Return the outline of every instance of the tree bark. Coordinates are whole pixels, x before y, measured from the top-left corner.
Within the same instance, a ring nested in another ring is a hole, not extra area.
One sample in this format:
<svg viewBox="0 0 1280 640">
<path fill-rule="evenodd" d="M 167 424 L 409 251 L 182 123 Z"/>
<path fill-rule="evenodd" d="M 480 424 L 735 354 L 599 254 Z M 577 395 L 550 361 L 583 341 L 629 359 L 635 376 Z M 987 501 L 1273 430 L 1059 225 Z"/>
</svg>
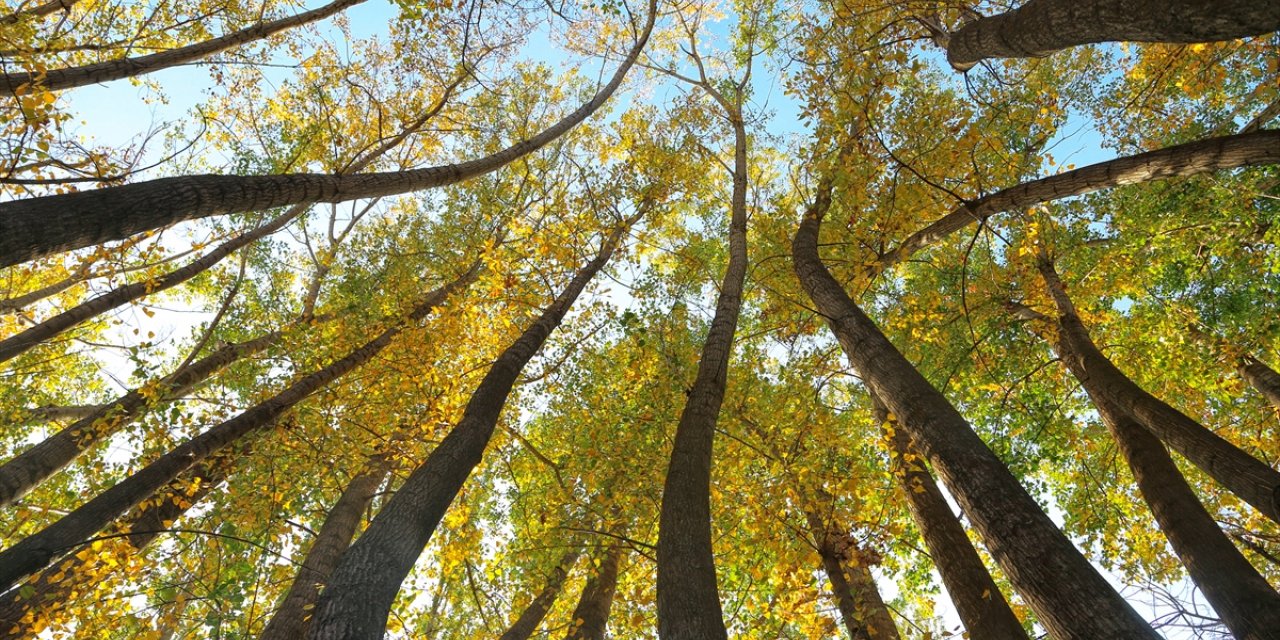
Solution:
<svg viewBox="0 0 1280 640">
<path fill-rule="evenodd" d="M 1090 395 L 1103 399 L 1132 417 L 1157 437 L 1244 501 L 1252 505 L 1273 522 L 1280 523 L 1280 473 L 1174 408 L 1151 395 L 1130 379 L 1097 348 L 1075 310 L 1052 264 L 1042 260 L 1040 270 L 1058 307 L 1063 361 Z"/>
<path fill-rule="evenodd" d="M 835 596 L 842 621 L 851 640 L 897 640 L 900 636 L 891 614 L 882 599 L 869 568 L 859 557 L 859 550 L 854 542 L 850 541 L 839 527 L 831 526 L 815 511 L 807 508 L 804 513 L 812 537 Z"/>
<path fill-rule="evenodd" d="M 116 518 L 153 494 L 189 468 L 251 433 L 270 425 L 282 414 L 326 385 L 367 362 L 383 350 L 408 323 L 419 321 L 428 316 L 452 294 L 473 282 L 481 271 L 482 260 L 476 260 L 464 274 L 432 292 L 404 318 L 368 342 L 327 366 L 303 377 L 275 396 L 185 442 L 44 529 L 27 537 L 0 553 L 0 592 L 7 590 L 24 577 L 45 567 L 100 530 Z"/>
<path fill-rule="evenodd" d="M 1064 49 L 1089 44 L 1120 41 L 1178 43 L 1214 42 L 1263 35 L 1280 29 L 1280 5 L 1264 0 L 1028 0 L 1017 9 L 970 22 L 951 34 L 947 49 L 948 60 L 956 70 L 967 70 L 985 59 L 1039 57 Z"/>
<path fill-rule="evenodd" d="M 890 416 L 887 407 L 873 396 L 874 414 L 889 436 L 895 453 L 891 464 L 893 473 L 902 487 L 913 518 L 969 637 L 996 640 L 1027 640 L 1026 631 L 1010 607 L 926 466 L 923 457 L 919 455 L 906 430 L 899 428 L 896 416 Z"/>
<path fill-rule="evenodd" d="M 1280 374 L 1258 359 L 1247 354 L 1242 360 L 1238 369 L 1241 376 L 1273 406 L 1276 410 L 1280 411 Z"/>
<path fill-rule="evenodd" d="M 527 640 L 532 637 L 559 595 L 570 571 L 581 553 L 580 549 L 576 548 L 562 556 L 560 561 L 552 570 L 544 587 L 525 608 L 509 628 L 500 636 L 499 640 Z"/>
<path fill-rule="evenodd" d="M 578 272 L 563 292 L 495 361 L 471 397 L 458 423 L 381 509 L 368 528 L 345 553 L 318 601 L 315 618 L 308 637 L 318 640 L 382 639 L 387 618 L 405 576 L 410 572 L 448 508 L 483 455 L 514 384 L 524 367 L 554 330 L 590 280 L 609 260 L 629 223 L 615 229 L 605 241 L 596 257 Z"/>
<path fill-rule="evenodd" d="M 26 87 L 23 92 L 32 91 L 32 84 L 50 92 L 139 76 L 172 67 L 199 61 L 226 50 L 266 38 L 289 29 L 323 20 L 365 0 L 336 0 L 321 7 L 285 18 L 259 24 L 213 39 L 148 55 L 114 60 L 82 66 L 47 70 L 39 73 L 14 73 L 0 75 L 0 84 L 10 95 L 19 96 L 19 88 Z"/>
<path fill-rule="evenodd" d="M 716 310 L 701 352 L 697 373 L 678 424 L 662 494 L 657 551 L 657 609 L 659 637 L 663 640 L 711 640 L 727 637 L 718 593 L 712 545 L 710 502 L 710 480 L 714 435 L 725 391 L 730 360 L 748 264 L 747 233 L 748 142 L 740 112 L 729 114 L 734 133 L 735 149 L 729 235 L 729 259 L 717 301 Z"/>
<path fill-rule="evenodd" d="M 623 547 L 618 545 L 609 545 L 598 559 L 598 568 L 587 580 L 574 611 L 569 632 L 565 640 L 605 640 L 605 634 L 615 592 Z"/>
<path fill-rule="evenodd" d="M 590 116 L 612 96 L 642 51 L 656 19 L 656 0 L 651 0 L 647 22 L 630 51 L 612 77 L 588 102 L 541 132 L 492 155 L 460 163 L 403 171 L 357 174 L 294 174 L 249 176 L 193 175 L 158 179 L 114 187 L 0 203 L 0 267 L 64 251 L 90 246 L 182 221 L 245 211 L 262 211 L 278 207 L 395 195 L 453 184 L 494 171 L 549 144 Z"/>
<path fill-rule="evenodd" d="M 15 24 L 25 18 L 38 17 L 46 16 L 60 10 L 67 11 L 80 0 L 49 0 L 35 6 L 19 10 L 0 18 L 0 24 Z"/>
<path fill-rule="evenodd" d="M 974 524 L 990 552 L 1052 636 L 1063 639 L 1150 638 L 1158 637 L 1132 607 L 1105 581 L 1040 508 L 1003 463 L 987 447 L 958 412 L 883 335 L 871 319 L 862 312 L 821 262 L 817 246 L 820 221 L 830 204 L 831 190 L 828 182 L 806 215 L 793 241 L 793 261 L 798 278 L 840 342 L 850 361 L 872 393 L 885 402 L 942 478 Z"/>
<path fill-rule="evenodd" d="M 1194 175 L 1220 170 L 1249 166 L 1280 163 L 1280 131 L 1265 130 L 1256 132 L 1217 137 L 1110 160 L 1020 184 L 965 203 L 948 214 L 910 235 L 895 248 L 880 256 L 872 275 L 877 275 L 892 266 L 906 260 L 916 252 L 972 224 L 981 222 L 998 213 L 1064 198 L 1077 196 L 1112 187 Z"/>
</svg>

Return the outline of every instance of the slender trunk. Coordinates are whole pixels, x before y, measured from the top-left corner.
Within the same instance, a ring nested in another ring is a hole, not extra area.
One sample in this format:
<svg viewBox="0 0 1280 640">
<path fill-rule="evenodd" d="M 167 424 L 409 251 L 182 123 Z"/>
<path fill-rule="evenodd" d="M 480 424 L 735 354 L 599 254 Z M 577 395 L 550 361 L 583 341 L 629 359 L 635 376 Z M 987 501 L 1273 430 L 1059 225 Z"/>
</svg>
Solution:
<svg viewBox="0 0 1280 640">
<path fill-rule="evenodd" d="M 27 17 L 41 17 L 46 16 L 60 10 L 69 10 L 73 5 L 77 4 L 80 0 L 50 0 L 30 8 L 22 9 L 0 18 L 0 24 L 14 24 Z"/>
<path fill-rule="evenodd" d="M 1239 366 L 1239 373 L 1254 389 L 1264 396 L 1273 407 L 1280 411 L 1280 374 L 1258 359 L 1252 356 L 1245 355 Z"/>
<path fill-rule="evenodd" d="M 227 345 L 167 377 L 157 385 L 148 385 L 132 390 L 110 403 L 93 408 L 92 412 L 0 466 L 0 507 L 11 505 L 46 479 L 68 465 L 97 442 L 112 435 L 141 415 L 156 401 L 180 396 L 209 377 L 240 359 L 257 353 L 278 342 L 282 332 L 276 331 L 242 343 Z"/>
<path fill-rule="evenodd" d="M 483 262 L 477 259 L 463 275 L 432 292 L 404 318 L 368 342 L 327 366 L 303 377 L 275 396 L 185 442 L 46 528 L 29 536 L 0 553 L 0 593 L 8 589 L 24 577 L 45 567 L 100 530 L 114 519 L 150 496 L 192 466 L 253 432 L 272 424 L 281 414 L 333 381 L 367 362 L 384 349 L 406 324 L 423 319 L 455 292 L 476 280 Z"/>
<path fill-rule="evenodd" d="M 910 235 L 898 246 L 881 256 L 874 268 L 873 275 L 909 258 L 912 254 L 972 224 L 982 222 L 993 215 L 1063 198 L 1077 196 L 1108 188 L 1247 166 L 1280 163 L 1280 131 L 1268 130 L 1212 138 L 1110 160 L 1020 184 L 965 203 L 948 214 Z"/>
<path fill-rule="evenodd" d="M 226 50 L 266 38 L 286 30 L 323 20 L 365 0 L 336 0 L 321 7 L 285 18 L 259 24 L 213 39 L 148 55 L 114 60 L 82 66 L 47 70 L 36 73 L 13 73 L 0 76 L 0 86 L 15 96 L 30 91 L 33 84 L 45 90 L 56 91 L 139 76 L 172 67 L 199 61 Z"/>
<path fill-rule="evenodd" d="M 20 424 L 35 424 L 53 421 L 72 420 L 78 420 L 94 414 L 101 409 L 104 405 L 47 405 L 28 410 L 22 418 Z"/>
<path fill-rule="evenodd" d="M 700 355 L 697 373 L 678 423 L 662 495 L 657 552 L 657 609 L 659 637 L 665 640 L 701 640 L 727 638 L 718 592 L 711 535 L 710 482 L 714 435 L 727 383 L 727 374 L 740 310 L 748 259 L 746 198 L 748 185 L 747 138 L 740 114 L 730 115 L 735 135 L 735 152 L 729 235 L 729 260 L 720 289 L 715 312 Z"/>
<path fill-rule="evenodd" d="M 1216 42 L 1266 34 L 1280 29 L 1280 4 L 1265 0 L 1028 0 L 1016 9 L 968 23 L 951 35 L 947 48 L 948 61 L 957 69 L 963 71 L 988 58 L 1019 58 L 1044 56 L 1056 51 L 1086 44 L 1121 41 L 1179 43 Z"/>
<path fill-rule="evenodd" d="M 605 640 L 605 634 L 615 592 L 623 546 L 611 545 L 604 549 L 602 556 L 598 558 L 598 565 L 595 572 L 589 576 L 573 613 L 569 631 L 565 640 Z"/>
<path fill-rule="evenodd" d="M 27 306 L 33 303 L 60 293 L 92 277 L 86 270 L 85 272 L 75 273 L 45 287 L 17 296 L 0 300 L 0 313 L 7 314 L 19 312 Z"/>
<path fill-rule="evenodd" d="M 351 480 L 329 512 L 303 560 L 299 571 L 277 610 L 260 636 L 260 640 L 294 640 L 305 637 L 319 592 L 353 539 L 365 513 L 388 474 L 392 465 L 392 455 L 384 453 L 371 457 L 359 474 Z"/>
<path fill-rule="evenodd" d="M 1040 270 L 1058 307 L 1063 361 L 1091 396 L 1103 399 L 1134 418 L 1158 438 L 1272 521 L 1280 523 L 1280 473 L 1174 408 L 1148 393 L 1124 374 L 1097 348 L 1076 312 L 1051 263 L 1042 260 Z"/>
<path fill-rule="evenodd" d="M 907 499 L 908 507 L 969 637 L 996 640 L 1027 640 L 1026 631 L 1010 607 L 936 483 L 905 429 L 899 428 L 896 416 L 891 416 L 883 404 L 873 396 L 874 412 L 877 422 L 883 425 L 893 447 L 892 473 L 898 480 Z"/>
<path fill-rule="evenodd" d="M 560 561 L 552 570 L 543 589 L 535 596 L 512 625 L 500 636 L 499 640 L 527 640 L 532 637 L 561 592 L 564 582 L 581 552 L 577 547 L 564 555 Z"/>
<path fill-rule="evenodd" d="M 838 526 L 829 526 L 819 514 L 812 510 L 804 510 L 810 534 L 813 538 L 832 588 L 842 620 L 851 640 L 896 640 L 900 637 L 891 615 L 880 595 L 869 567 L 861 559 L 855 542 L 848 539 Z"/>
<path fill-rule="evenodd" d="M 950 403 L 908 361 L 857 306 L 821 262 L 817 246 L 821 217 L 829 206 L 832 191 L 828 182 L 801 224 L 793 242 L 793 259 L 797 276 L 839 340 L 849 360 L 869 388 L 895 414 L 974 523 L 986 546 L 1052 636 L 1063 639 L 1158 638 L 1154 632 L 1121 596 L 1092 567 Z"/>
<path fill-rule="evenodd" d="M 295 174 L 250 176 L 194 175 L 166 178 L 88 191 L 0 203 L 0 267 L 67 250 L 95 245 L 180 221 L 246 211 L 261 211 L 278 207 L 394 195 L 453 184 L 494 171 L 549 144 L 590 116 L 613 95 L 644 47 L 656 18 L 656 0 L 650 0 L 646 25 L 613 77 L 585 104 L 545 130 L 492 155 L 455 164 L 402 171 L 359 174 Z"/>
<path fill-rule="evenodd" d="M 458 423 L 387 502 L 357 541 L 347 550 L 320 597 L 308 637 L 320 640 L 381 639 L 385 631 L 386 621 L 403 580 L 412 569 L 446 511 L 475 466 L 479 464 L 513 386 L 524 367 L 558 325 L 581 292 L 612 255 L 626 227 L 621 225 L 607 238 L 597 256 L 582 269 L 548 308 L 496 359 L 470 399 Z"/>
<path fill-rule="evenodd" d="M 75 604 L 72 592 L 85 590 L 84 580 L 98 580 L 81 576 L 88 566 L 98 561 L 97 553 L 85 556 L 71 554 L 26 583 L 19 589 L 13 589 L 0 596 L 0 640 L 27 638 L 39 633 L 40 620 L 47 619 L 54 610 Z M 114 552 L 132 554 L 141 551 L 189 509 L 224 481 L 238 456 L 233 455 L 212 460 L 207 464 L 195 465 L 159 493 L 156 500 L 147 502 L 122 519 L 115 529 L 120 532 L 135 532 L 129 535 L 116 536 L 123 540 L 123 547 Z"/>
</svg>

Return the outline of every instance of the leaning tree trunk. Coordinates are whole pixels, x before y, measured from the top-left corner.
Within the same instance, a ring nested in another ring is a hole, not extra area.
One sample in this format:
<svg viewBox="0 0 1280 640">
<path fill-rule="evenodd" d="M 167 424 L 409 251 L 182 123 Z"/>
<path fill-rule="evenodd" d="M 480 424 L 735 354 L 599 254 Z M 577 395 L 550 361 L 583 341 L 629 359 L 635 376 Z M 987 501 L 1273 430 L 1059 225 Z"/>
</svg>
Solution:
<svg viewBox="0 0 1280 640">
<path fill-rule="evenodd" d="M 448 508 L 483 455 L 514 384 L 527 362 L 535 355 L 591 279 L 606 264 L 632 220 L 611 232 L 596 257 L 578 272 L 563 292 L 494 362 L 471 397 L 458 423 L 379 511 L 367 529 L 346 552 L 319 598 L 309 637 L 319 640 L 381 639 L 396 595 Z"/>
<path fill-rule="evenodd" d="M 571 626 L 565 640 L 605 640 L 605 634 L 617 583 L 619 568 L 623 547 L 618 545 L 609 545 L 597 560 L 598 564 L 595 572 L 588 577 L 572 616 Z"/>
<path fill-rule="evenodd" d="M 834 594 L 842 621 L 851 640 L 897 640 L 900 636 L 891 614 L 882 599 L 868 565 L 859 558 L 859 550 L 838 527 L 828 525 L 821 515 L 807 508 L 804 512 L 808 526 Z"/>
<path fill-rule="evenodd" d="M 590 100 L 542 132 L 489 156 L 455 164 L 401 171 L 347 175 L 337 174 L 294 174 L 249 176 L 193 175 L 157 179 L 114 187 L 0 203 L 0 267 L 64 251 L 102 243 L 178 222 L 225 214 L 320 202 L 336 203 L 362 198 L 396 195 L 453 184 L 490 173 L 554 141 L 598 110 L 614 93 L 642 51 L 656 19 L 656 0 L 650 0 L 647 22 L 630 51 L 612 77 Z"/>
<path fill-rule="evenodd" d="M 114 60 L 82 66 L 45 70 L 38 73 L 16 73 L 0 75 L 0 87 L 13 96 L 19 96 L 19 88 L 25 87 L 22 93 L 28 93 L 36 89 L 32 85 L 48 91 L 56 91 L 139 76 L 172 67 L 199 61 L 226 50 L 266 38 L 286 30 L 323 20 L 365 0 L 336 0 L 327 5 L 289 17 L 259 24 L 213 39 L 148 55 Z"/>
<path fill-rule="evenodd" d="M 1242 359 L 1238 369 L 1241 376 L 1273 406 L 1276 410 L 1280 412 L 1280 374 L 1258 359 L 1252 356 L 1246 355 Z"/>
<path fill-rule="evenodd" d="M 996 640 L 1027 640 L 1026 631 L 1010 607 L 927 468 L 906 430 L 899 428 L 896 416 L 891 416 L 883 404 L 873 396 L 873 412 L 878 423 L 882 425 L 893 447 L 892 472 L 902 488 L 913 518 L 969 637 Z"/>
<path fill-rule="evenodd" d="M 1121 371 L 1097 348 L 1075 310 L 1052 264 L 1042 260 L 1040 270 L 1058 307 L 1064 363 L 1092 396 L 1104 399 L 1135 419 L 1162 441 L 1272 521 L 1280 523 L 1280 473 L 1189 417 L 1148 393 Z"/>
<path fill-rule="evenodd" d="M 793 261 L 798 278 L 840 342 L 850 361 L 872 393 L 881 399 L 909 433 L 970 518 L 991 553 L 1052 636 L 1064 639 L 1131 638 L 1158 638 L 1151 628 L 1085 559 L 943 395 L 933 387 L 885 337 L 871 319 L 862 312 L 821 262 L 817 244 L 821 218 L 830 206 L 831 190 L 827 185 L 805 217 L 793 241 Z"/>
<path fill-rule="evenodd" d="M 970 22 L 951 34 L 947 49 L 948 60 L 957 70 L 966 70 L 985 59 L 1039 57 L 1060 50 L 1087 44 L 1124 41 L 1166 43 L 1194 43 L 1222 41 L 1267 34 L 1280 29 L 1280 4 L 1270 0 L 1028 0 L 1017 9 Z"/>
<path fill-rule="evenodd" d="M 1000 212 L 1018 209 L 1063 198 L 1078 196 L 1107 188 L 1248 166 L 1280 163 L 1280 131 L 1267 130 L 1212 138 L 1102 162 L 1024 183 L 966 202 L 948 214 L 912 234 L 893 249 L 880 256 L 872 274 L 876 275 L 888 268 L 907 259 L 916 252 L 972 224 L 979 223 Z"/>
<path fill-rule="evenodd" d="M 159 490 L 189 468 L 246 436 L 271 424 L 283 413 L 336 379 L 366 363 L 383 350 L 404 327 L 427 317 L 452 294 L 467 286 L 477 278 L 483 262 L 477 259 L 466 273 L 432 292 L 407 315 L 373 339 L 327 366 L 303 377 L 275 396 L 183 443 L 41 531 L 31 535 L 0 553 L 0 592 L 7 590 L 24 577 L 45 567 Z"/>
<path fill-rule="evenodd" d="M 499 640 L 527 640 L 532 637 L 559 596 L 568 575 L 581 553 L 581 548 L 576 548 L 565 554 L 551 572 L 544 587 L 530 602 L 507 630 L 500 636 Z"/>
<path fill-rule="evenodd" d="M 727 383 L 727 375 L 748 264 L 746 205 L 748 170 L 746 129 L 739 113 L 730 115 L 735 137 L 735 154 L 729 235 L 729 259 L 711 325 L 702 348 L 697 373 L 679 421 L 662 494 L 657 551 L 657 609 L 659 637 L 665 640 L 708 640 L 727 637 L 717 587 L 712 544 L 710 505 L 710 479 L 714 434 Z"/>
</svg>

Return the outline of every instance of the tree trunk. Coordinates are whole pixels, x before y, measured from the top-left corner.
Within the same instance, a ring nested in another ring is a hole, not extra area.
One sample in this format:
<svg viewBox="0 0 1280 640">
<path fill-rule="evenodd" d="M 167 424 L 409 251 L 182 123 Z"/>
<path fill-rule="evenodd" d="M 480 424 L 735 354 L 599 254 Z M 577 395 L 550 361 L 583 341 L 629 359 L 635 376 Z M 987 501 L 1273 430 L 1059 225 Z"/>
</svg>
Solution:
<svg viewBox="0 0 1280 640">
<path fill-rule="evenodd" d="M 1280 163 L 1280 131 L 1270 130 L 1211 138 L 1102 162 L 1017 185 L 965 203 L 948 214 L 912 234 L 896 247 L 879 258 L 872 275 L 878 274 L 909 257 L 916 252 L 974 223 L 979 223 L 1000 212 L 1022 208 L 1063 198 L 1077 196 L 1108 188 L 1247 166 Z"/>
<path fill-rule="evenodd" d="M 37 73 L 13 73 L 0 76 L 0 85 L 11 95 L 18 96 L 20 88 L 28 84 L 23 93 L 30 92 L 34 84 L 47 91 L 56 91 L 139 76 L 172 67 L 199 61 L 226 50 L 266 38 L 286 30 L 325 19 L 366 0 L 336 0 L 327 5 L 289 17 L 259 24 L 213 39 L 148 55 L 114 60 L 82 66 L 48 70 Z"/>
<path fill-rule="evenodd" d="M 43 568 L 103 528 L 114 519 L 150 496 L 189 468 L 247 435 L 271 424 L 283 413 L 329 383 L 367 362 L 384 349 L 407 323 L 422 320 L 456 291 L 476 280 L 483 262 L 477 259 L 463 275 L 432 292 L 404 318 L 368 342 L 327 366 L 300 379 L 275 396 L 185 442 L 49 526 L 31 535 L 0 553 L 0 593 L 8 589 L 24 577 Z"/>
<path fill-rule="evenodd" d="M 853 301 L 820 261 L 817 245 L 821 217 L 829 206 L 832 191 L 828 182 L 805 217 L 793 241 L 793 260 L 797 276 L 837 337 L 848 358 L 872 393 L 885 402 L 942 478 L 974 524 L 991 553 L 1052 636 L 1063 639 L 1158 638 L 1154 632 L 1121 596 L 1105 581 L 1040 508 L 1003 463 L 992 453 L 953 406 L 903 357 Z"/>
<path fill-rule="evenodd" d="M 584 287 L 609 260 L 628 224 L 613 230 L 595 258 L 576 274 L 564 291 L 495 361 L 471 397 L 459 422 L 380 510 L 368 528 L 345 553 L 320 597 L 309 637 L 319 640 L 382 639 L 387 618 L 405 576 L 411 571 L 447 509 L 483 455 L 514 384 L 524 367 L 561 321 Z"/>
<path fill-rule="evenodd" d="M 1214 42 L 1263 35 L 1280 29 L 1280 5 L 1270 0 L 1028 0 L 1017 9 L 970 22 L 951 34 L 947 50 L 948 61 L 957 69 L 963 71 L 988 58 L 1019 58 L 1044 56 L 1056 51 L 1082 45 L 1117 41 L 1180 43 Z"/>
<path fill-rule="evenodd" d="M 523 156 L 542 148 L 590 116 L 613 95 L 644 47 L 656 18 L 656 0 L 651 0 L 646 25 L 613 77 L 586 103 L 545 130 L 492 155 L 455 164 L 402 171 L 348 175 L 338 174 L 295 174 L 250 176 L 194 175 L 158 179 L 114 187 L 0 203 L 0 268 L 62 251 L 91 246 L 181 221 L 246 211 L 263 211 L 278 207 L 394 195 L 448 185 L 490 173 Z"/>
<path fill-rule="evenodd" d="M 663 640 L 711 640 L 727 637 L 718 593 L 712 545 L 710 505 L 710 478 L 714 435 L 727 382 L 727 375 L 748 264 L 746 206 L 748 171 L 746 133 L 740 114 L 730 115 L 736 138 L 729 236 L 729 260 L 720 289 L 715 312 L 700 355 L 697 373 L 678 424 L 662 495 L 657 552 L 657 609 L 659 637 Z"/>
<path fill-rule="evenodd" d="M 393 465 L 390 453 L 373 455 L 361 471 L 348 484 L 326 517 L 303 561 L 296 577 L 275 613 L 260 636 L 260 640 L 295 640 L 304 637 L 309 627 L 315 603 L 320 591 L 353 539 L 365 513 Z"/>
<path fill-rule="evenodd" d="M 156 401 L 177 397 L 219 371 L 240 359 L 261 351 L 278 342 L 282 332 L 276 331 L 246 342 L 223 346 L 209 355 L 172 374 L 155 386 L 149 385 L 130 391 L 113 402 L 93 408 L 92 412 L 0 466 L 0 507 L 11 505 L 46 479 L 69 464 L 96 443 L 112 435 L 141 415 Z"/>
<path fill-rule="evenodd" d="M 804 513 L 812 537 L 833 590 L 842 620 L 851 640 L 897 640 L 900 636 L 890 613 L 882 599 L 868 565 L 862 561 L 856 543 L 849 540 L 839 527 L 829 526 L 819 514 L 807 508 Z"/>
<path fill-rule="evenodd" d="M 1026 631 L 1010 607 L 941 491 L 915 448 L 907 431 L 898 427 L 896 416 L 890 416 L 886 407 L 873 396 L 875 420 L 885 428 L 893 447 L 892 472 L 902 487 L 913 518 L 969 637 L 996 640 L 1027 640 Z"/>
<path fill-rule="evenodd" d="M 80 0 L 49 0 L 36 6 L 19 10 L 0 18 L 0 24 L 14 24 L 25 18 L 46 16 L 60 10 L 67 11 Z"/>
<path fill-rule="evenodd" d="M 1280 374 L 1258 359 L 1252 356 L 1245 355 L 1238 369 L 1241 376 L 1257 391 L 1264 396 L 1274 408 L 1280 412 Z"/>
<path fill-rule="evenodd" d="M 605 640 L 605 634 L 615 592 L 623 546 L 611 545 L 604 549 L 603 555 L 598 558 L 598 567 L 593 574 L 589 576 L 575 608 L 566 640 Z"/>
<path fill-rule="evenodd" d="M 552 570 L 543 589 L 531 601 L 512 625 L 500 636 L 499 640 L 527 640 L 532 637 L 559 595 L 566 579 L 581 552 L 577 547 L 564 555 L 560 561 Z"/>
<path fill-rule="evenodd" d="M 1157 437 L 1244 501 L 1252 505 L 1273 522 L 1280 523 L 1280 473 L 1174 408 L 1148 393 L 1124 374 L 1094 344 L 1074 308 L 1052 264 L 1041 261 L 1040 270 L 1058 307 L 1064 363 L 1092 396 L 1103 399 L 1132 417 Z"/>
</svg>

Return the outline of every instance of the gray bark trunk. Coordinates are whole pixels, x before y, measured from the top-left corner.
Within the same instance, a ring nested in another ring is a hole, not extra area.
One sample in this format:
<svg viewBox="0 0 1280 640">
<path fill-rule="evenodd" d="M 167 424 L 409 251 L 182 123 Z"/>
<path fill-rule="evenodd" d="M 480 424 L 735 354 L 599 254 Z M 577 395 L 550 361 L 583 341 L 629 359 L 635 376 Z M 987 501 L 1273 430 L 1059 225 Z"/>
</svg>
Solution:
<svg viewBox="0 0 1280 640">
<path fill-rule="evenodd" d="M 1277 410 L 1280 411 L 1280 374 L 1258 359 L 1251 356 L 1245 356 L 1239 367 L 1239 374 Z"/>
<path fill-rule="evenodd" d="M 831 526 L 818 514 L 811 510 L 806 510 L 804 515 L 835 597 L 842 621 L 851 640 L 896 640 L 900 637 L 892 616 L 881 597 L 869 567 L 857 557 L 859 551 L 854 543 L 848 540 L 839 527 Z"/>
<path fill-rule="evenodd" d="M 593 574 L 589 576 L 574 611 L 570 630 L 565 640 L 604 640 L 608 621 L 616 588 L 620 562 L 624 547 L 612 545 L 605 548 L 603 553 L 598 559 L 598 566 Z"/>
<path fill-rule="evenodd" d="M 534 597 L 508 629 L 500 636 L 499 640 L 527 640 L 532 637 L 559 596 L 568 575 L 582 550 L 576 549 L 566 554 L 552 570 L 543 589 Z"/>
</svg>

